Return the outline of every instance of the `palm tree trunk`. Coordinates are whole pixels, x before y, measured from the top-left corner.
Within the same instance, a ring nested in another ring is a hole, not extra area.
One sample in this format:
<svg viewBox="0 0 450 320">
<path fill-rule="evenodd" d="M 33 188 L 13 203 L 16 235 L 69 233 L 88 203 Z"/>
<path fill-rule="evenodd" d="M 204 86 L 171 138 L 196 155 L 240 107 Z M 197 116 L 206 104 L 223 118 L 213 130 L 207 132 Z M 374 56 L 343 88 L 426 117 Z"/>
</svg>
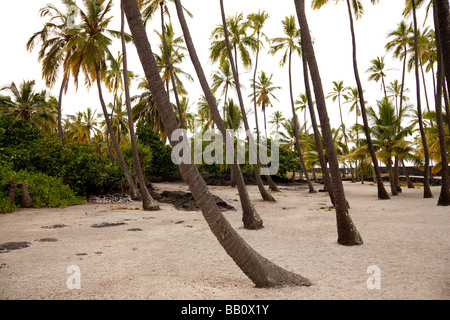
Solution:
<svg viewBox="0 0 450 320">
<path fill-rule="evenodd" d="M 400 159 L 400 160 L 403 170 L 404 173 L 406 178 L 408 188 L 415 188 L 414 184 L 412 182 L 408 172 L 404 163 L 403 159 Z"/>
<path fill-rule="evenodd" d="M 114 134 L 111 122 L 109 118 L 105 103 L 103 97 L 101 85 L 100 69 L 97 63 L 95 67 L 96 75 L 96 79 L 99 97 L 106 123 L 108 132 L 111 137 L 116 153 L 118 159 L 121 165 L 124 174 L 129 186 L 131 198 L 134 200 L 140 199 L 140 194 L 134 182 L 131 174 L 121 152 L 120 147 Z"/>
<path fill-rule="evenodd" d="M 331 201 L 334 206 L 334 196 L 331 179 L 326 160 L 324 154 L 322 144 L 315 114 L 313 101 L 311 91 L 309 80 L 309 71 L 307 61 L 304 53 L 302 56 L 303 70 L 305 89 L 308 103 L 308 107 L 312 124 L 314 135 L 318 156 L 322 171 L 322 177 L 324 184 L 324 190 L 328 192 Z"/>
<path fill-rule="evenodd" d="M 349 206 L 346 199 L 339 168 L 335 147 L 333 141 L 332 134 L 327 111 L 324 93 L 310 34 L 308 24 L 305 13 L 305 0 L 295 0 L 296 10 L 301 32 L 301 45 L 303 52 L 307 59 L 315 94 L 317 107 L 322 130 L 322 135 L 324 140 L 327 153 L 327 157 L 330 165 L 330 171 L 332 178 L 333 190 L 335 201 L 335 206 L 337 225 L 338 243 L 344 245 L 361 245 L 363 241 L 352 220 L 348 211 Z"/>
<path fill-rule="evenodd" d="M 443 70 L 443 59 L 440 32 L 437 22 L 437 10 L 436 1 L 433 4 L 434 21 L 436 33 L 437 61 L 437 90 L 435 102 L 437 121 L 439 136 L 439 142 L 440 146 L 442 167 L 441 172 L 441 188 L 438 205 L 446 206 L 450 206 L 450 186 L 446 140 L 445 130 L 444 128 L 442 110 L 442 90 L 444 86 L 444 80 L 445 78 Z"/>
<path fill-rule="evenodd" d="M 391 190 L 391 194 L 394 196 L 398 195 L 398 192 L 396 187 L 395 180 L 392 163 L 392 158 L 390 155 L 386 164 L 389 176 L 389 181 Z"/>
<path fill-rule="evenodd" d="M 443 87 L 443 91 L 444 101 L 445 109 L 447 120 L 448 130 L 450 134 L 450 113 L 449 98 L 446 86 L 445 87 L 445 83 L 442 87 Z"/>
<path fill-rule="evenodd" d="M 170 60 L 170 56 L 168 51 L 165 32 L 164 13 L 164 1 L 160 1 L 161 20 L 162 34 L 164 51 L 166 58 L 173 89 L 177 108 L 180 121 L 180 125 L 182 129 L 185 129 L 185 123 L 181 108 L 181 107 L 178 95 L 178 91 L 176 86 L 176 82 L 173 71 L 172 64 Z"/>
<path fill-rule="evenodd" d="M 181 163 L 178 168 L 185 179 L 211 231 L 228 254 L 257 287 L 274 287 L 284 285 L 312 285 L 309 280 L 301 276 L 285 270 L 262 256 L 249 246 L 244 240 L 233 228 L 219 209 L 194 163 Z M 125 11 L 138 53 L 157 106 L 168 134 L 170 136 L 177 127 L 176 119 L 168 101 L 152 52 L 141 18 L 140 12 L 136 0 L 123 0 Z"/>
<path fill-rule="evenodd" d="M 58 138 L 61 144 L 62 144 L 62 101 L 64 91 L 67 86 L 67 82 L 69 81 L 69 74 L 68 74 L 63 77 L 63 79 L 59 93 L 58 106 L 57 124 L 58 128 Z"/>
<path fill-rule="evenodd" d="M 235 82 L 241 111 L 245 128 L 249 141 L 250 148 L 254 150 L 250 150 L 253 154 L 257 155 L 255 148 L 252 148 L 254 145 L 253 137 L 250 130 L 246 113 L 244 106 L 242 95 L 240 88 L 239 76 L 237 72 L 237 66 L 233 60 L 233 57 L 230 43 L 229 38 L 225 15 L 223 7 L 223 2 L 221 1 L 222 21 L 226 43 L 230 64 L 233 74 Z M 262 181 L 260 173 L 258 169 L 260 166 L 259 156 L 255 156 L 257 163 L 253 164 L 253 168 L 259 191 L 263 199 L 267 201 L 276 201 L 273 197 L 265 188 Z"/>
<path fill-rule="evenodd" d="M 341 104 L 341 102 L 340 91 L 338 94 L 338 103 L 340 115 L 341 125 L 342 130 L 346 146 L 348 146 L 348 140 L 347 135 L 345 129 L 345 125 L 343 119 Z M 349 161 L 351 175 L 352 183 L 356 183 L 354 169 L 352 165 L 352 161 Z"/>
<path fill-rule="evenodd" d="M 127 55 L 125 38 L 124 34 L 125 18 L 125 14 L 123 10 L 123 5 L 121 0 L 120 8 L 121 6 L 121 35 L 122 49 L 123 61 L 122 59 L 123 67 L 124 88 L 125 94 L 125 99 L 128 118 L 129 132 L 132 149 L 133 158 L 135 171 L 137 176 L 143 205 L 143 209 L 147 211 L 153 211 L 160 210 L 160 208 L 155 200 L 151 196 L 147 188 L 142 170 L 138 152 L 132 113 L 130 92 L 129 91 L 129 83 L 127 61 Z"/>
<path fill-rule="evenodd" d="M 421 136 L 422 140 L 422 144 L 424 151 L 424 187 L 424 198 L 429 198 L 433 197 L 431 191 L 429 183 L 429 176 L 430 172 L 429 165 L 429 154 L 427 142 L 423 124 L 420 94 L 419 64 L 418 57 L 418 41 L 417 26 L 416 9 L 415 0 L 412 0 L 413 22 L 414 27 L 415 47 L 415 67 L 416 87 L 417 101 L 418 119 Z"/>
<path fill-rule="evenodd" d="M 292 75 L 291 66 L 292 52 L 289 48 L 289 64 L 288 68 L 289 76 L 289 82 L 290 98 L 292 111 L 293 115 L 294 125 L 295 145 L 300 161 L 305 177 L 309 189 L 309 193 L 317 193 L 309 177 L 306 166 L 304 160 L 300 144 L 300 139 L 299 135 L 298 122 L 297 115 L 296 115 L 294 102 L 292 84 Z"/>
<path fill-rule="evenodd" d="M 365 133 L 368 146 L 369 150 L 372 160 L 376 175 L 378 192 L 378 199 L 388 199 L 390 198 L 383 184 L 380 171 L 378 166 L 377 159 L 373 145 L 370 133 L 370 128 L 368 123 L 366 111 L 363 91 L 360 79 L 357 65 L 356 48 L 356 42 L 353 23 L 352 13 L 350 4 L 350 0 L 347 0 L 347 4 L 350 23 L 351 35 L 352 39 L 353 55 L 353 62 L 355 79 L 357 84 L 359 96 L 360 101 L 361 113 L 363 120 Z"/>
<path fill-rule="evenodd" d="M 178 16 L 184 35 L 185 41 L 190 57 L 206 99 L 211 110 L 211 114 L 218 129 L 224 137 L 230 138 L 227 134 L 226 129 L 215 100 L 207 81 L 202 67 L 194 46 L 187 23 L 184 17 L 183 9 L 180 0 L 175 1 Z M 245 229 L 259 229 L 263 227 L 263 222 L 251 201 L 239 166 L 234 153 L 233 154 L 233 159 L 231 166 L 232 167 L 240 198 L 243 212 L 243 221 Z"/>
</svg>

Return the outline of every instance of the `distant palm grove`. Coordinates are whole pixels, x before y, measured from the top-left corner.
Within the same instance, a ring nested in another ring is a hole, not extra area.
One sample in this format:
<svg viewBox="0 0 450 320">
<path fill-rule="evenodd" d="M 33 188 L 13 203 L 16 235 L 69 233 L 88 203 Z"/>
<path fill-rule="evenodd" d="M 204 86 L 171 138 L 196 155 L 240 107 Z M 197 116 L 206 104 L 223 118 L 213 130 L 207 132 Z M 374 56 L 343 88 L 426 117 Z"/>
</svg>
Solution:
<svg viewBox="0 0 450 320">
<path fill-rule="evenodd" d="M 367 70 L 358 69 L 355 19 L 360 19 L 379 1 L 337 1 L 336 6 L 346 6 L 348 14 L 343 21 L 349 24 L 348 34 L 352 38 L 353 83 L 335 79 L 331 92 L 324 92 L 319 70 L 322 61 L 317 59 L 305 12 L 306 4 L 316 10 L 333 5 L 329 0 L 294 0 L 295 11 L 286 13 L 285 19 L 279 22 L 278 38 L 268 38 L 265 31 L 270 14 L 259 7 L 253 13 L 225 16 L 226 1 L 216 0 L 222 18 L 211 31 L 209 61 L 200 61 L 188 25 L 202 19 L 191 14 L 188 7 L 192 2 L 177 0 L 87 0 L 83 1 L 55 0 L 39 10 L 44 25 L 24 41 L 24 50 L 37 53 L 43 78 L 1 85 L 0 98 L 0 213 L 14 212 L 17 207 L 54 207 L 80 204 L 88 196 L 120 190 L 141 203 L 144 210 L 160 210 L 150 191 L 152 177 L 180 177 L 188 186 L 216 238 L 241 269 L 257 286 L 310 285 L 310 280 L 287 271 L 266 259 L 253 250 L 229 224 L 215 203 L 201 173 L 225 174 L 239 195 L 245 229 L 261 229 L 264 223 L 248 196 L 245 176 L 253 176 L 263 201 L 274 201 L 273 192 L 280 192 L 276 183 L 300 178 L 308 187 L 308 192 L 315 193 L 319 181 L 332 202 L 336 213 L 337 242 L 342 245 L 363 245 L 363 240 L 350 216 L 351 204 L 346 201 L 343 178 L 355 183 L 374 183 L 374 196 L 387 201 L 410 188 L 422 187 L 424 198 L 436 197 L 436 205 L 450 206 L 449 154 L 450 146 L 450 17 L 448 0 L 404 0 L 404 16 L 399 16 L 397 27 L 386 35 L 385 56 L 373 57 Z M 169 139 L 177 128 L 187 129 L 189 139 L 205 132 L 219 132 L 226 136 L 232 128 L 237 136 L 252 132 L 247 142 L 280 141 L 278 177 L 261 175 L 261 168 L 265 163 L 258 152 L 258 164 L 238 164 L 236 158 L 229 164 L 174 164 L 171 157 L 172 147 L 179 142 Z M 81 107 L 75 114 L 63 114 L 64 98 L 71 82 L 98 92 L 97 107 Z M 262 56 L 270 57 L 289 81 L 289 87 L 281 87 L 260 62 Z M 144 74 L 129 70 L 127 50 L 134 45 L 137 50 Z M 369 102 L 364 99 L 365 88 L 362 79 L 379 83 L 379 99 Z M 302 93 L 293 83 L 292 61 L 302 64 Z M 329 113 L 333 107 L 339 110 L 340 126 L 331 128 Z M 202 97 L 192 97 L 186 88 L 186 82 L 197 85 L 203 92 Z M 289 95 L 289 104 L 281 110 L 273 110 L 282 94 Z M 389 68 L 401 69 L 401 79 L 394 79 L 389 76 Z M 430 28 L 417 18 L 417 11 L 425 12 Z M 394 57 L 399 65 L 388 66 L 384 62 L 387 55 Z M 241 75 L 244 71 L 252 74 L 251 83 L 243 83 Z M 433 176 L 439 185 L 439 194 L 433 194 L 431 188 Z M 119 30 L 109 29 L 113 18 L 121 21 Z M 407 168 L 415 167 L 420 176 L 419 184 Z M 202 66 L 210 63 L 216 71 L 206 75 Z M 110 52 L 114 41 L 121 43 L 121 52 Z M 150 43 L 148 35 L 156 29 L 158 41 Z M 187 63 L 194 67 L 195 75 L 185 72 Z M 136 95 L 130 95 L 130 84 L 137 86 Z M 415 83 L 405 83 L 406 74 L 411 75 Z M 58 96 L 49 95 L 49 89 L 58 89 Z M 180 24 L 182 33 L 176 34 L 173 27 Z M 415 95 L 411 96 L 409 86 L 414 86 Z"/>
</svg>

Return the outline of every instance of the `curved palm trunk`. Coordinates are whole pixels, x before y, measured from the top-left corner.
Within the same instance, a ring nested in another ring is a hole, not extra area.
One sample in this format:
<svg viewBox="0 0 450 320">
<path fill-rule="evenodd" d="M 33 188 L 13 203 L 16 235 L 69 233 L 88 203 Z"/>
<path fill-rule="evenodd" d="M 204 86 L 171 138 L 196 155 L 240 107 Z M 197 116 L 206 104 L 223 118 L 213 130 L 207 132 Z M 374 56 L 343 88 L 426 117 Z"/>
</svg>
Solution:
<svg viewBox="0 0 450 320">
<path fill-rule="evenodd" d="M 129 130 L 133 158 L 135 170 L 138 180 L 143 205 L 143 209 L 147 211 L 153 211 L 160 210 L 160 208 L 155 200 L 151 196 L 147 188 L 142 170 L 138 152 L 136 138 L 134 128 L 130 94 L 129 89 L 128 69 L 127 64 L 127 55 L 124 31 L 125 19 L 122 2 L 121 3 L 121 37 L 122 47 L 123 61 L 122 59 L 123 67 L 124 88 L 125 94 L 126 106 L 128 118 Z"/>
<path fill-rule="evenodd" d="M 59 93 L 58 106 L 57 124 L 58 128 L 58 138 L 61 144 L 62 144 L 62 130 L 63 132 L 62 125 L 62 101 L 64 90 L 66 89 L 68 81 L 69 81 L 69 74 L 68 74 L 63 77 L 63 79 Z"/>
<path fill-rule="evenodd" d="M 285 285 L 312 285 L 309 280 L 301 276 L 285 270 L 262 256 L 249 246 L 244 240 L 233 228 L 219 209 L 195 165 L 191 163 L 187 164 L 181 163 L 179 168 L 200 208 L 204 218 L 216 238 L 228 254 L 257 287 L 273 287 Z M 176 118 L 168 102 L 167 95 L 164 89 L 141 18 L 139 9 L 135 0 L 123 0 L 124 8 L 135 44 L 151 90 L 154 96 L 155 101 L 168 134 L 170 136 L 177 127 Z"/>
<path fill-rule="evenodd" d="M 435 102 L 438 128 L 442 167 L 441 172 L 441 188 L 438 205 L 446 206 L 450 206 L 450 182 L 449 177 L 448 162 L 445 131 L 443 122 L 442 107 L 442 93 L 444 85 L 443 59 L 440 32 L 437 22 L 437 11 L 436 2 L 433 3 L 434 21 L 436 33 L 437 61 L 437 90 Z"/>
<path fill-rule="evenodd" d="M 429 181 L 429 176 L 430 172 L 429 165 L 429 154 L 427 142 L 423 124 L 420 94 L 419 64 L 418 57 L 418 45 L 417 24 L 416 11 L 415 0 L 412 0 L 413 16 L 414 33 L 415 41 L 415 67 L 416 87 L 417 101 L 418 119 L 424 153 L 424 198 L 432 198 L 433 196 L 431 192 Z"/>
<path fill-rule="evenodd" d="M 239 77 L 233 57 L 230 43 L 229 38 L 224 9 L 222 0 L 220 1 L 221 7 L 222 22 L 224 30 L 224 34 L 227 48 L 230 64 L 234 77 L 241 111 L 246 132 L 248 133 L 249 145 L 253 147 L 254 143 L 253 138 L 250 130 L 241 92 L 240 87 Z M 276 201 L 273 197 L 265 188 L 263 184 L 259 170 L 260 164 L 259 158 L 260 157 L 256 156 L 257 164 L 252 164 L 259 191 L 262 197 L 266 201 Z M 256 155 L 256 150 L 252 150 L 249 152 L 255 152 Z"/>
<path fill-rule="evenodd" d="M 305 89 L 308 103 L 308 107 L 309 111 L 315 139 L 319 160 L 321 166 L 323 179 L 324 183 L 324 190 L 328 192 L 331 201 L 334 206 L 334 196 L 331 179 L 326 160 L 323 151 L 322 144 L 315 114 L 311 91 L 309 81 L 309 74 L 307 62 L 305 55 L 303 53 L 302 58 Z"/>
<path fill-rule="evenodd" d="M 290 48 L 289 55 L 289 64 L 288 68 L 289 76 L 289 85 L 291 105 L 293 115 L 294 125 L 295 145 L 305 177 L 309 189 L 309 193 L 316 193 L 316 191 L 313 186 L 308 174 L 303 157 L 301 148 L 300 143 L 298 126 L 298 122 L 297 115 L 296 116 L 294 101 L 293 97 L 292 82 L 291 61 L 292 53 Z"/>
<path fill-rule="evenodd" d="M 115 137 L 110 119 L 107 112 L 106 105 L 104 101 L 102 92 L 100 76 L 100 70 L 98 65 L 96 64 L 95 68 L 96 74 L 96 79 L 99 97 L 106 123 L 108 132 L 111 137 L 116 153 L 116 155 L 120 163 L 129 186 L 131 198 L 134 200 L 140 199 L 140 194 L 133 180 L 132 176 L 124 159 L 118 143 Z"/>
<path fill-rule="evenodd" d="M 349 16 L 351 32 L 353 52 L 353 62 L 355 79 L 357 84 L 360 102 L 361 112 L 363 120 L 365 133 L 366 138 L 373 165 L 375 170 L 376 178 L 377 182 L 378 196 L 379 199 L 388 199 L 390 198 L 383 184 L 380 171 L 378 166 L 377 159 L 373 145 L 370 133 L 370 128 L 368 123 L 363 92 L 358 70 L 357 64 L 356 51 L 356 42 L 354 30 L 352 14 L 351 9 L 350 2 L 351 1 L 347 0 L 347 4 Z"/>
<path fill-rule="evenodd" d="M 316 103 L 321 124 L 322 133 L 330 166 L 330 172 L 332 177 L 333 191 L 335 199 L 335 207 L 337 223 L 338 243 L 344 245 L 361 245 L 363 241 L 352 220 L 348 211 L 348 203 L 346 199 L 339 168 L 336 152 L 333 141 L 331 129 L 328 116 L 322 84 L 313 47 L 307 20 L 305 13 L 305 0 L 294 0 L 298 19 L 300 25 L 301 35 L 301 42 L 302 52 L 306 55 L 316 98 Z"/>
</svg>

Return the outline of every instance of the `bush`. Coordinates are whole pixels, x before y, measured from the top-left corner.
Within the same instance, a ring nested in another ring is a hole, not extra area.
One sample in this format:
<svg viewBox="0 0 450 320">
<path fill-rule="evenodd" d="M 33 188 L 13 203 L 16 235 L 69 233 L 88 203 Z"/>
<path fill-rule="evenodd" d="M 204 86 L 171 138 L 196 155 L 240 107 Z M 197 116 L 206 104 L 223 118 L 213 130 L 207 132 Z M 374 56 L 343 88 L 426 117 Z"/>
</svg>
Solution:
<svg viewBox="0 0 450 320">
<path fill-rule="evenodd" d="M 172 149 L 169 145 L 165 145 L 162 141 L 158 133 L 152 130 L 147 122 L 140 121 L 137 125 L 136 130 L 137 140 L 145 146 L 149 147 L 152 154 L 158 156 L 154 156 L 149 167 L 146 169 L 145 174 L 152 175 L 172 175 L 178 173 L 178 166 L 173 163 L 171 156 Z"/>
</svg>

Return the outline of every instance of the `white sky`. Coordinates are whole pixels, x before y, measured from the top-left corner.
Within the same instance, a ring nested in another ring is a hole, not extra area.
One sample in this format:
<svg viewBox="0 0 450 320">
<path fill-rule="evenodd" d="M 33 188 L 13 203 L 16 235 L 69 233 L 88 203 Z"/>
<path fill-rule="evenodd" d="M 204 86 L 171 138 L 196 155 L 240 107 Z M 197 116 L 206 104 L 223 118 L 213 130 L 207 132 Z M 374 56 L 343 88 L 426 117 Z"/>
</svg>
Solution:
<svg viewBox="0 0 450 320">
<path fill-rule="evenodd" d="M 0 54 L 0 87 L 8 86 L 13 80 L 17 85 L 25 79 L 37 79 L 36 90 L 44 89 L 44 84 L 41 78 L 41 68 L 37 60 L 38 47 L 33 53 L 26 52 L 25 45 L 31 35 L 42 28 L 44 21 L 39 15 L 38 10 L 50 2 L 59 5 L 58 0 L 21 0 L 7 1 L 3 0 L 0 5 L 0 24 L 2 47 Z M 350 32 L 347 11 L 345 2 L 341 1 L 336 5 L 334 0 L 317 12 L 309 8 L 310 1 L 306 1 L 309 26 L 315 41 L 315 51 L 326 96 L 332 89 L 332 81 L 343 80 L 345 86 L 356 86 L 353 73 Z M 402 18 L 403 0 L 382 1 L 375 7 L 367 0 L 362 0 L 365 7 L 365 14 L 359 21 L 355 21 L 358 61 L 361 80 L 369 106 L 376 106 L 376 99 L 381 99 L 382 93 L 380 83 L 368 82 L 368 74 L 364 72 L 369 68 L 371 59 L 386 55 L 386 67 L 393 70 L 387 72 L 386 84 L 397 79 L 401 80 L 401 61 L 392 59 L 390 53 L 386 53 L 384 46 L 388 41 L 387 34 L 395 29 Z M 212 65 L 209 60 L 210 34 L 214 27 L 221 22 L 219 1 L 207 0 L 186 1 L 182 3 L 195 17 L 187 21 L 208 80 L 217 69 L 217 65 Z M 270 17 L 265 26 L 264 31 L 270 38 L 284 36 L 281 21 L 288 15 L 296 14 L 293 0 L 270 1 L 266 0 L 225 0 L 226 15 L 233 15 L 237 12 L 243 12 L 245 16 L 260 9 L 269 13 Z M 274 110 L 282 110 L 286 118 L 291 118 L 287 67 L 281 68 L 278 63 L 282 55 L 270 56 L 263 51 L 260 56 L 259 69 L 273 75 L 273 85 L 283 87 L 276 94 L 279 100 L 274 103 Z M 84 78 L 81 76 L 78 92 L 72 85 L 63 100 L 63 114 L 71 114 L 91 107 L 100 109 L 96 87 L 86 90 L 81 85 Z M 300 58 L 293 59 L 294 91 L 295 98 L 304 91 L 302 71 Z M 134 46 L 128 45 L 129 69 L 140 75 L 144 74 Z M 196 103 L 202 93 L 198 81 L 191 84 L 186 80 L 192 112 L 196 109 Z M 153 50 L 157 51 L 157 44 L 154 29 L 160 30 L 159 14 L 147 27 Z M 328 110 L 332 126 L 337 127 L 340 123 L 337 103 L 327 100 Z M 242 75 L 241 82 L 247 88 L 243 93 L 245 99 L 250 93 L 250 79 L 253 74 L 253 69 Z M 415 102 L 414 74 L 407 74 L 406 85 L 409 89 L 409 97 Z M 119 7 L 117 1 L 111 13 L 116 17 L 110 27 L 119 30 Z M 354 124 L 354 115 L 348 115 L 349 105 L 344 104 L 343 113 L 347 124 Z M 176 33 L 181 34 L 174 6 L 171 4 L 172 20 Z M 187 56 L 183 68 L 196 79 L 195 72 Z M 431 80 L 431 74 L 427 74 L 429 101 L 433 103 Z M 254 108 L 252 103 L 246 98 L 245 105 L 246 109 Z M 105 101 L 112 102 L 112 96 L 105 91 Z M 58 96 L 59 84 L 51 91 L 53 95 Z M 110 51 L 115 52 L 120 50 L 119 42 Z M 419 12 L 420 27 L 425 13 Z M 270 107 L 267 114 L 268 120 L 273 111 Z M 132 95 L 138 92 L 132 87 Z M 249 118 L 254 119 L 253 113 Z"/>
</svg>

